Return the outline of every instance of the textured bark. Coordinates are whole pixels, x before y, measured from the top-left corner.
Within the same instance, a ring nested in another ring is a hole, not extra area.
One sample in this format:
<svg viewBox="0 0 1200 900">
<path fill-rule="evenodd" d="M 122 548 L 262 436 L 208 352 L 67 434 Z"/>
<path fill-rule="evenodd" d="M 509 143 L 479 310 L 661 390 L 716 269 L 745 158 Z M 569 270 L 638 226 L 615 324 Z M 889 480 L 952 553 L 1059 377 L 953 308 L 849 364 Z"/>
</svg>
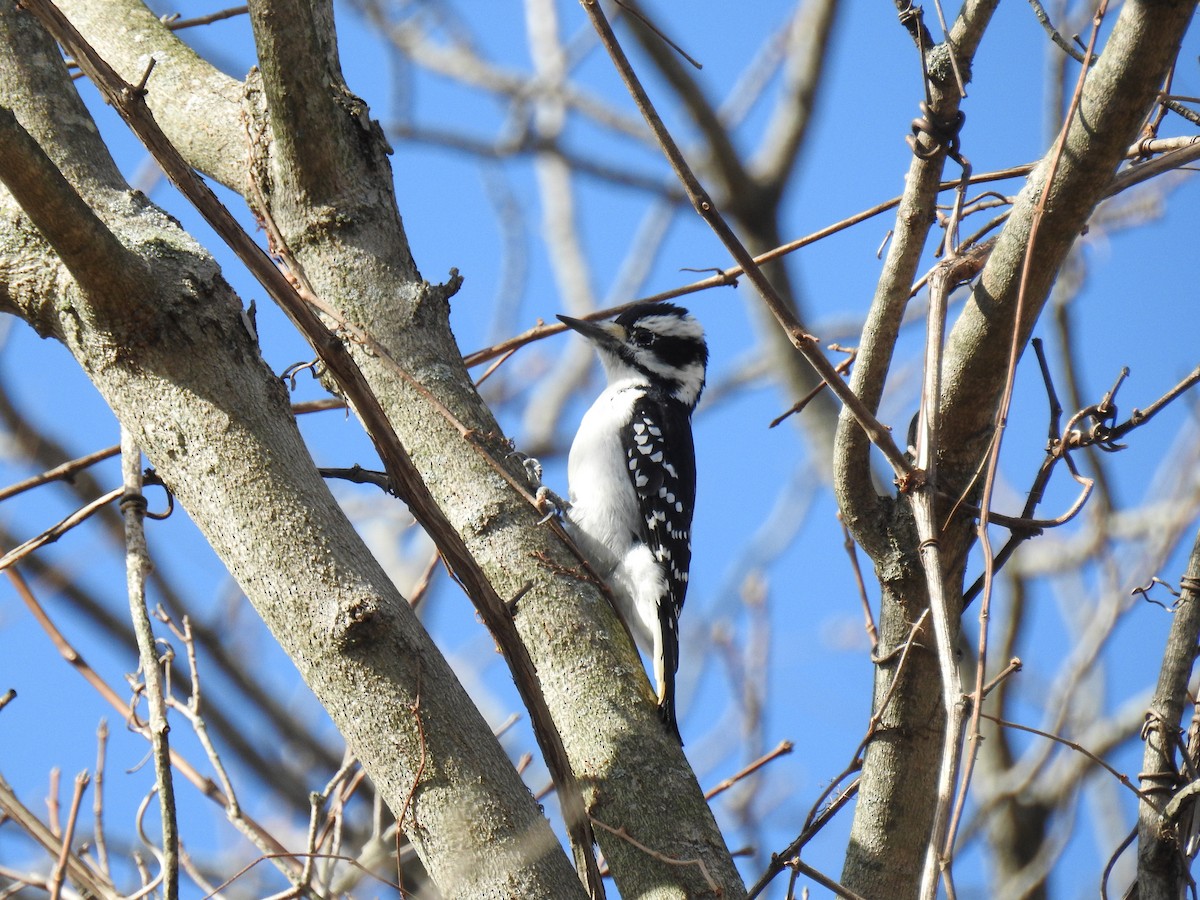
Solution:
<svg viewBox="0 0 1200 900">
<path fill-rule="evenodd" d="M 670 860 L 700 860 L 726 896 L 738 896 L 744 889 L 711 812 L 678 744 L 659 724 L 651 691 L 637 653 L 604 597 L 593 586 L 547 569 L 538 558 L 569 569 L 580 565 L 546 526 L 537 524 L 541 515 L 496 471 L 497 464 L 521 478 L 497 423 L 475 390 L 448 325 L 450 291 L 424 282 L 409 253 L 392 191 L 392 176 L 383 135 L 342 81 L 333 46 L 307 49 L 321 77 L 297 73 L 290 62 L 299 48 L 290 46 L 276 25 L 313 15 L 324 20 L 323 5 L 280 3 L 251 5 L 263 76 L 255 121 L 266 128 L 255 140 L 255 175 L 261 200 L 319 295 L 387 351 L 385 355 L 351 344 L 356 359 L 434 497 L 502 598 L 522 594 L 516 619 L 592 816 Z M 596 834 L 622 895 L 644 897 L 705 896 L 710 892 L 698 866 L 664 863 L 624 838 L 599 827 Z M 298 147 L 274 139 L 281 130 L 321 136 Z"/>
<path fill-rule="evenodd" d="M 914 637 L 913 626 L 929 602 L 918 567 L 916 576 L 904 582 L 885 583 L 882 599 L 877 656 L 882 660 L 876 669 L 874 693 L 878 726 L 865 754 L 853 825 L 842 874 L 842 884 L 864 897 L 913 897 L 919 884 L 932 820 L 945 713 L 939 686 L 941 679 L 929 617 Z M 901 664 L 902 651 L 912 636 L 914 641 Z M 877 709 L 888 696 L 890 700 L 882 710 Z"/>
<path fill-rule="evenodd" d="M 865 897 L 915 897 L 920 885 L 937 803 L 938 760 L 942 754 L 946 713 L 932 621 L 927 617 L 919 635 L 912 628 L 929 605 L 929 592 L 918 553 L 919 537 L 905 497 L 881 497 L 871 468 L 872 445 L 856 421 L 843 408 L 836 436 L 833 479 L 843 521 L 872 559 L 881 585 L 879 659 L 873 688 L 872 715 L 879 717 L 879 728 L 866 749 L 851 835 L 842 871 L 842 884 Z M 878 410 L 889 375 L 898 335 L 934 217 L 947 156 L 944 149 L 928 154 L 913 154 L 879 282 L 864 327 L 850 386 L 870 410 Z M 965 6 L 952 32 L 962 68 L 966 71 L 996 3 L 982 2 Z M 949 73 L 932 68 L 937 51 L 929 51 L 931 104 L 927 117 L 940 121 L 954 122 L 962 97 Z M 941 540 L 946 587 L 955 594 L 961 591 L 963 559 L 969 525 L 961 519 Z M 901 651 L 912 640 L 903 669 L 897 673 Z M 954 440 L 943 430 L 940 441 Z M 924 137 L 921 146 L 932 149 Z"/>
<path fill-rule="evenodd" d="M 70 178 L 71 185 L 140 262 L 116 297 L 106 267 L 68 253 L 71 271 L 54 257 L 71 225 L 55 220 L 52 207 L 17 208 L 8 192 L 0 192 L 0 305 L 65 343 L 213 546 L 347 739 L 392 807 L 405 816 L 410 838 L 448 897 L 559 897 L 577 895 L 579 882 L 542 814 L 439 652 L 342 513 L 313 466 L 291 414 L 286 391 L 263 361 L 243 321 L 241 306 L 209 257 L 172 221 L 136 194 L 116 187 L 120 181 L 67 77 L 60 59 L 27 14 L 0 10 L 4 71 L 0 105 L 15 108 L 21 124 Z M 20 161 L 7 156 L 0 170 L 7 184 Z M 34 68 L 42 72 L 35 84 L 20 76 Z"/>
<path fill-rule="evenodd" d="M 972 482 L 989 441 L 1007 366 L 1023 262 L 1038 198 L 1048 190 L 1045 214 L 1038 232 L 1018 330 L 1019 346 L 1024 348 L 1064 258 L 1102 198 L 1174 58 L 1195 5 L 1188 2 L 1137 2 L 1125 4 L 1100 59 L 1089 75 L 1052 184 L 1047 188 L 1048 158 L 1031 175 L 963 312 L 948 338 L 944 353 L 938 488 L 956 496 Z M 900 808 L 915 816 L 932 810 L 931 804 L 909 806 L 915 781 L 922 781 L 937 742 L 921 740 L 922 728 L 936 728 L 934 712 L 941 677 L 929 659 L 925 678 L 914 679 L 892 697 L 900 741 L 880 749 L 878 736 L 868 750 L 851 843 L 843 872 L 843 884 L 866 897 L 914 896 L 926 847 L 893 833 L 903 820 L 902 831 L 921 833 L 920 818 L 895 819 L 891 811 Z M 869 479 L 869 445 L 844 413 L 835 463 L 835 484 L 848 526 L 874 559 L 883 588 L 881 623 L 912 621 L 923 605 L 911 584 L 918 571 L 915 537 L 888 499 L 877 497 Z M 915 162 L 896 232 L 886 267 L 897 270 L 882 281 L 866 330 L 852 385 L 874 409 L 890 365 L 890 353 L 903 304 L 911 280 L 932 209 L 928 198 L 934 173 Z M 960 592 L 963 560 L 973 538 L 970 518 L 960 515 L 940 538 L 947 586 Z M 881 703 L 890 680 L 880 671 L 875 686 L 875 707 Z M 901 631 L 892 631 L 892 642 L 905 639 Z M 885 652 L 896 644 L 880 643 Z"/>
<path fill-rule="evenodd" d="M 1171 816 L 1163 815 L 1175 792 L 1190 782 L 1178 755 L 1180 728 L 1200 638 L 1200 539 L 1199 535 L 1194 544 L 1181 585 L 1181 594 L 1168 636 L 1157 686 L 1147 714 L 1141 781 L 1141 790 L 1150 798 L 1139 803 L 1137 900 L 1175 900 L 1186 895 L 1191 881 L 1189 861 L 1182 851 L 1193 835 L 1195 801 L 1185 804 Z M 1194 755 L 1197 748 L 1191 746 L 1188 751 Z"/>
<path fill-rule="evenodd" d="M 1039 227 L 1018 332 L 1018 346 L 1025 347 L 1065 258 L 1103 196 L 1175 59 L 1196 5 L 1188 0 L 1145 0 L 1121 5 L 1119 17 L 1097 63 L 1089 73 L 1052 184 L 1047 189 L 1048 157 L 1040 163 L 1015 201 L 1009 220 L 947 342 L 944 387 L 944 425 L 951 440 L 944 442 L 943 473 L 956 473 L 950 484 L 963 484 L 978 465 L 983 445 L 990 439 L 990 428 L 1003 382 L 997 378 L 979 378 L 979 372 L 1002 372 L 1006 369 L 1023 263 L 1032 227 L 1033 212 L 1042 193 L 1048 190 L 1044 216 Z"/>
<path fill-rule="evenodd" d="M 475 391 L 448 326 L 449 288 L 427 284 L 411 258 L 394 198 L 386 141 L 340 76 L 329 4 L 256 3 L 251 8 L 262 72 L 246 84 L 244 143 L 232 153 L 215 134 L 193 148 L 183 139 L 184 121 L 171 118 L 172 91 L 186 96 L 186 84 L 150 77 L 150 103 L 163 102 L 162 125 L 194 163 L 239 190 L 278 230 L 283 250 L 306 274 L 316 293 L 342 320 L 370 335 L 375 350 L 350 340 L 349 347 L 431 492 L 501 597 L 522 596 L 516 618 L 594 818 L 623 832 L 596 831 L 618 886 L 625 896 L 688 897 L 712 893 L 699 865 L 673 865 L 664 860 L 699 861 L 726 897 L 742 894 L 742 883 L 699 787 L 676 742 L 661 728 L 641 662 L 604 596 L 593 586 L 540 563 L 539 556 L 567 569 L 579 564 L 495 466 L 521 477 L 493 418 Z M 167 337 L 176 350 L 158 358 L 153 347 L 136 347 L 136 373 L 176 366 L 151 382 L 92 373 L 119 416 L 138 416 L 151 431 L 172 423 L 166 434 L 135 434 L 321 698 L 397 813 L 442 891 L 455 896 L 571 896 L 579 886 L 557 845 L 545 844 L 545 821 L 526 819 L 531 805 L 523 786 L 510 797 L 511 765 L 501 777 L 472 768 L 502 756 L 473 709 L 457 719 L 458 685 L 441 697 L 443 662 L 351 533 L 327 497 L 290 423 L 257 437 L 285 399 L 244 336 L 236 305 L 214 271 L 184 281 L 211 286 L 204 309 L 225 305 L 218 319 L 173 314 L 162 300 L 156 341 Z M 106 3 L 71 5 L 76 24 L 112 59 L 125 57 L 121 34 L 101 22 Z M 0 294 L 50 333 L 64 332 L 64 317 L 35 303 L 8 283 Z M 139 19 L 141 50 L 178 43 L 164 30 Z M 199 92 L 228 98 L 228 86 L 204 77 Z M 161 404 L 206 399 L 200 410 L 167 410 Z M 218 145 L 237 165 L 223 169 L 209 157 Z M 256 389 L 228 382 L 247 365 L 241 377 L 268 381 Z M 85 367 L 97 370 L 88 344 L 75 342 Z M 121 71 L 135 82 L 141 77 L 137 56 Z M 299 620 L 310 607 L 318 612 L 310 630 Z M 237 474 L 221 471 L 227 460 L 241 460 Z M 270 402 L 271 415 L 241 408 Z M 420 691 L 420 733 L 411 710 Z M 407 797 L 420 769 L 422 789 Z"/>
<path fill-rule="evenodd" d="M 112 67 L 130 84 L 139 85 L 153 57 L 154 67 L 146 84 L 146 99 L 157 120 L 173 141 L 198 170 L 236 191 L 245 189 L 247 144 L 244 126 L 240 120 L 242 84 L 217 70 L 171 32 L 141 0 L 109 0 L 99 3 L 88 0 L 63 0 L 56 4 Z"/>
</svg>

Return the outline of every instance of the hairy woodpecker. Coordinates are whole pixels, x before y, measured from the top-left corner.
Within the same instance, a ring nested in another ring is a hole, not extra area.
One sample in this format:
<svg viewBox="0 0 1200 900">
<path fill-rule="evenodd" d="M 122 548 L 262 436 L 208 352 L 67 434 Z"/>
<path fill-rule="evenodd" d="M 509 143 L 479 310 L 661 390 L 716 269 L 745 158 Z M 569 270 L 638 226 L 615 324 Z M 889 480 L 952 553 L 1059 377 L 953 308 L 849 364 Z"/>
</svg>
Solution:
<svg viewBox="0 0 1200 900">
<path fill-rule="evenodd" d="M 571 533 L 612 590 L 621 614 L 640 648 L 652 657 L 660 716 L 678 739 L 679 733 L 675 710 L 675 678 L 679 662 L 678 619 L 685 600 L 691 554 L 690 536 L 696 488 L 696 470 L 691 418 L 704 386 L 708 353 L 701 324 L 683 308 L 663 303 L 635 305 L 611 322 L 590 322 L 559 315 L 560 320 L 594 344 L 607 375 L 607 386 L 585 414 L 572 445 L 568 465 L 570 504 L 567 515 Z"/>
</svg>

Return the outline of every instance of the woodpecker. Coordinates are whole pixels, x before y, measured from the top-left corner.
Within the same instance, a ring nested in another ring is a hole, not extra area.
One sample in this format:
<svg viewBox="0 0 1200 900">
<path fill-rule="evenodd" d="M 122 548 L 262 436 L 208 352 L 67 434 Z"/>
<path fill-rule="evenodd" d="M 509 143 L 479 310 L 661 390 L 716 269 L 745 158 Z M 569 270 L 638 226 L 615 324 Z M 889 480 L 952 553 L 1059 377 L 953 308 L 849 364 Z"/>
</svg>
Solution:
<svg viewBox="0 0 1200 900">
<path fill-rule="evenodd" d="M 680 739 L 675 709 L 675 679 L 679 661 L 678 621 L 685 599 L 691 555 L 691 527 L 696 489 L 696 470 L 691 418 L 705 384 L 708 351 L 701 324 L 685 310 L 670 303 L 635 305 L 610 322 L 589 322 L 561 315 L 557 318 L 593 343 L 607 376 L 607 386 L 584 415 L 568 455 L 569 503 L 566 520 L 573 537 L 611 589 L 620 613 L 638 645 L 652 659 L 660 716 L 672 733 Z"/>
</svg>

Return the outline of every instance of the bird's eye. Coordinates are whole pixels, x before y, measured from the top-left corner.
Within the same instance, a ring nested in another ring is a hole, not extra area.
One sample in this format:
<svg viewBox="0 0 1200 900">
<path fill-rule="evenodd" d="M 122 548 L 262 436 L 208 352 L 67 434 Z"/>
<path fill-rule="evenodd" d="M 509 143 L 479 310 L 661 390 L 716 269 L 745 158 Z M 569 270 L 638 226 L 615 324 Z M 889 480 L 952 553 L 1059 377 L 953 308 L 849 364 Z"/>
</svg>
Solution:
<svg viewBox="0 0 1200 900">
<path fill-rule="evenodd" d="M 646 329 L 637 328 L 632 330 L 630 334 L 630 341 L 634 344 L 641 347 L 649 347 L 653 345 L 658 335 Z"/>
</svg>

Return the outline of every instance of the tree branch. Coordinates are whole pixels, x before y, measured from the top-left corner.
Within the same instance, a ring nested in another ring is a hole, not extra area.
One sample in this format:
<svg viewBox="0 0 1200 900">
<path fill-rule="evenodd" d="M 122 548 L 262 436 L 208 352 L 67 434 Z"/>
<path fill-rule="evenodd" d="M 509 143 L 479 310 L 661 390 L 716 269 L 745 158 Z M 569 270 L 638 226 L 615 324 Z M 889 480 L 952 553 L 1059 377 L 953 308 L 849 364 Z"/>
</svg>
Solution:
<svg viewBox="0 0 1200 900">
<path fill-rule="evenodd" d="M 159 258 L 153 274 L 159 281 L 121 299 L 127 317 L 149 303 L 162 315 L 165 330 L 158 340 L 125 346 L 127 366 L 100 365 L 95 357 L 106 345 L 100 336 L 112 324 L 104 319 L 68 334 L 68 344 L 228 566 L 372 774 L 383 795 L 398 808 L 418 775 L 453 786 L 451 791 L 417 790 L 413 804 L 422 827 L 414 832 L 416 846 L 448 892 L 478 895 L 495 891 L 546 897 L 569 896 L 578 884 L 545 821 L 469 699 L 383 571 L 365 549 L 312 466 L 278 382 L 263 363 L 242 320 L 240 306 L 208 259 L 180 253 L 172 264 Z M 104 65 L 45 2 L 29 3 L 49 17 L 81 63 L 99 75 Z M 463 866 L 462 816 L 473 818 L 474 865 Z M 410 712 L 419 671 L 425 736 L 418 736 Z M 159 153 L 174 150 L 146 115 L 138 121 Z M 125 109 L 137 99 L 124 91 L 110 95 Z M 160 243 L 179 234 L 162 218 Z M 356 708 L 363 696 L 372 698 L 370 717 Z M 187 428 L 186 452 L 180 452 L 176 429 Z M 115 75 L 105 73 L 103 85 L 123 84 Z M 530 842 L 547 847 L 545 853 L 529 854 Z M 419 770 L 417 760 L 427 754 L 431 763 Z"/>
<path fill-rule="evenodd" d="M 1163 808 L 1176 792 L 1195 785 L 1195 775 L 1181 773 L 1177 757 L 1182 716 L 1188 701 L 1188 687 L 1197 655 L 1200 638 L 1200 535 L 1196 537 L 1180 587 L 1180 599 L 1175 608 L 1156 687 L 1143 728 L 1144 749 L 1141 779 L 1142 792 L 1148 797 L 1139 804 L 1138 827 L 1138 866 L 1137 887 L 1139 900 L 1161 900 L 1178 897 L 1187 882 L 1189 866 L 1184 850 L 1193 836 L 1182 810 L 1177 808 L 1175 817 L 1164 815 Z"/>
<path fill-rule="evenodd" d="M 243 85 L 202 59 L 140 0 L 60 0 L 55 4 L 125 81 L 136 85 L 153 57 L 155 64 L 152 85 L 145 99 L 167 135 L 196 168 L 233 190 L 242 191 L 245 183 L 245 133 L 241 121 Z"/>
</svg>

